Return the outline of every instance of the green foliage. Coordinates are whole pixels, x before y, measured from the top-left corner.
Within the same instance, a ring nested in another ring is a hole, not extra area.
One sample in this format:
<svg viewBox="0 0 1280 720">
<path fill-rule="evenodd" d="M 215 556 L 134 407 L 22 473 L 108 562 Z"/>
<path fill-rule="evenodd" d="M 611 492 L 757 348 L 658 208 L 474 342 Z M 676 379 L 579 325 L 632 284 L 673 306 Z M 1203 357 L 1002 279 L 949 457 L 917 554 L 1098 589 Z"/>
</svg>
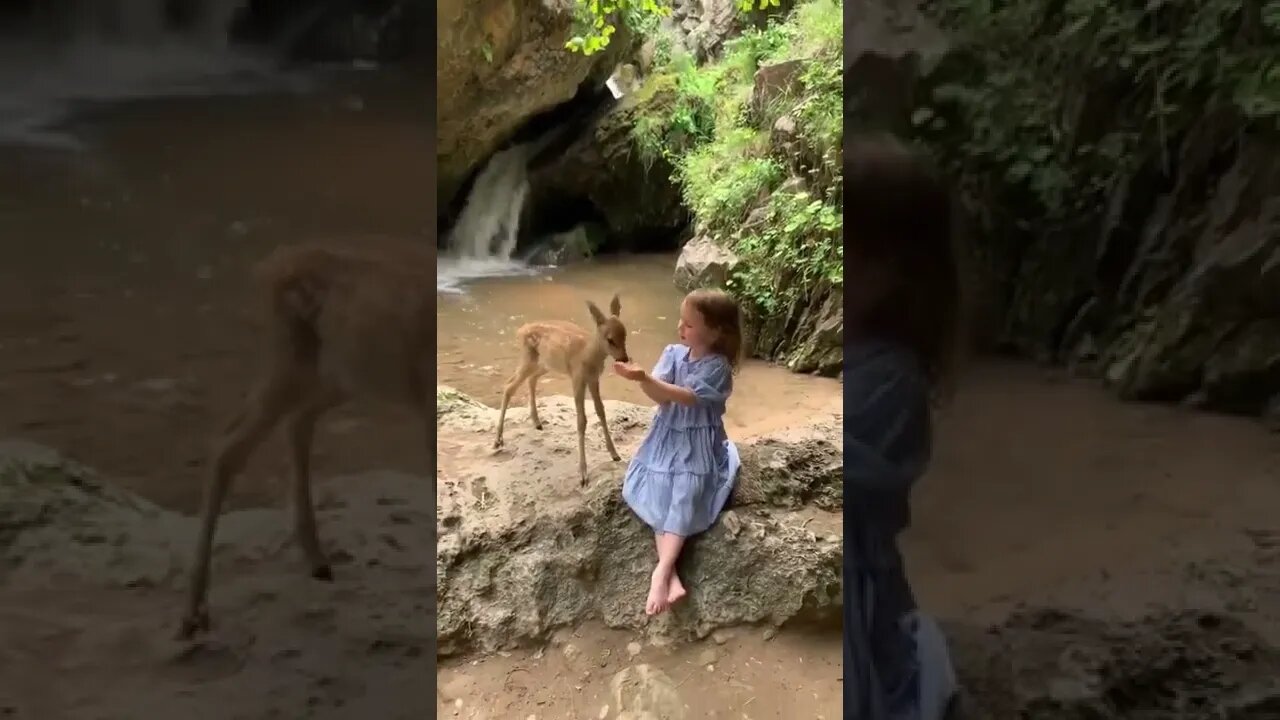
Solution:
<svg viewBox="0 0 1280 720">
<path fill-rule="evenodd" d="M 620 24 L 646 37 L 656 35 L 660 20 L 670 14 L 672 9 L 669 0 L 575 0 L 575 22 L 574 35 L 566 43 L 566 49 L 590 55 L 607 48 Z M 780 7 L 780 0 L 735 0 L 738 10 L 744 13 L 767 10 Z"/>
<path fill-rule="evenodd" d="M 841 287 L 843 283 L 843 213 L 832 205 L 805 192 L 778 191 L 771 195 L 761 218 L 739 238 L 736 249 L 745 259 L 729 283 L 742 297 L 755 305 L 755 309 L 764 316 L 780 313 L 803 292 L 824 283 Z"/>
<path fill-rule="evenodd" d="M 660 19 L 671 13 L 671 7 L 666 0 L 576 0 L 574 35 L 565 44 L 566 49 L 589 56 L 607 48 L 620 23 L 642 34 L 650 34 L 656 31 Z"/>
<path fill-rule="evenodd" d="M 1017 198 L 1019 218 L 1041 230 L 1078 223 L 1081 216 L 1099 211 L 1114 184 L 1154 157 L 1165 161 L 1178 135 L 1210 107 L 1234 107 L 1248 122 L 1280 128 L 1280 0 L 1119 0 L 1111 4 L 1090 0 L 999 2 L 990 0 L 932 0 L 930 10 L 958 40 L 957 54 L 968 66 L 962 77 L 951 77 L 933 90 L 931 103 L 918 109 L 912 119 L 920 136 L 938 148 L 960 174 L 984 186 L 995 182 L 1006 199 Z"/>
<path fill-rule="evenodd" d="M 637 108 L 630 134 L 641 158 L 651 167 L 660 160 L 669 166 L 699 227 L 732 248 L 744 259 L 730 284 L 757 317 L 788 306 L 822 283 L 842 284 L 843 278 L 838 156 L 843 139 L 843 9 L 841 0 L 805 0 L 786 19 L 751 29 L 726 42 L 720 57 L 702 66 L 677 48 L 658 55 L 643 88 L 632 100 Z M 793 89 L 780 95 L 766 108 L 752 107 L 755 76 L 761 67 L 795 60 L 801 61 Z M 775 122 L 783 114 L 794 118 L 803 149 L 775 147 L 769 137 Z M 739 8 L 778 6 L 776 0 L 742 1 Z M 789 173 L 806 175 L 801 182 L 783 184 Z"/>
<path fill-rule="evenodd" d="M 766 155 L 768 136 L 750 128 L 735 127 L 690 153 L 678 167 L 685 203 L 708 229 L 714 232 L 731 234 L 738 229 L 750 210 L 784 179 L 785 169 L 779 161 Z"/>
</svg>

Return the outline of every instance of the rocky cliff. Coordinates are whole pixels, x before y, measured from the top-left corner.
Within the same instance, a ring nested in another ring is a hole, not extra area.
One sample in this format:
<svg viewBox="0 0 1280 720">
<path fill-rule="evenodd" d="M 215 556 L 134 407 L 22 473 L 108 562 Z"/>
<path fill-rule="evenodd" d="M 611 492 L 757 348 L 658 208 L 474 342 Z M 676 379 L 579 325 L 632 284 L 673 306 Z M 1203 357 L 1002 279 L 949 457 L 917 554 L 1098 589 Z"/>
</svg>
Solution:
<svg viewBox="0 0 1280 720">
<path fill-rule="evenodd" d="M 588 56 L 564 48 L 573 27 L 572 0 L 443 0 L 436 5 L 437 35 L 437 155 L 439 208 L 447 207 L 467 177 L 529 118 L 571 100 L 585 81 L 601 86 L 619 60 L 630 50 L 632 41 L 624 28 L 605 51 Z"/>
<path fill-rule="evenodd" d="M 974 288 L 974 330 L 982 344 L 1057 363 L 1103 378 L 1122 398 L 1193 403 L 1207 408 L 1251 414 L 1277 413 L 1280 391 L 1280 182 L 1277 172 L 1279 94 L 1257 78 L 1280 71 L 1276 24 L 1250 15 L 1240 3 L 1195 3 L 1182 8 L 1078 7 L 1046 2 L 999 10 L 973 3 L 884 3 L 896 29 L 875 35 L 892 41 L 856 43 L 848 58 L 851 120 L 913 136 L 931 148 L 950 165 L 966 206 L 965 242 Z M 1136 46 L 1118 27 L 1149 27 L 1149 40 Z"/>
</svg>

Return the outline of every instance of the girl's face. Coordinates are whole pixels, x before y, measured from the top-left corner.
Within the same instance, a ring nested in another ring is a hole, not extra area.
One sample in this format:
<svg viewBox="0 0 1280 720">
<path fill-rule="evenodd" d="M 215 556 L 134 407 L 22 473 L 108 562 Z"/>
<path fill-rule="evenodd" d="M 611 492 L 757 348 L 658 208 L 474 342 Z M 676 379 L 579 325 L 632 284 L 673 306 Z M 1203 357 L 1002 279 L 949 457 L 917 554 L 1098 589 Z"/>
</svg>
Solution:
<svg viewBox="0 0 1280 720">
<path fill-rule="evenodd" d="M 687 300 L 682 303 L 678 328 L 678 335 L 681 342 L 698 351 L 704 351 L 710 349 L 716 338 L 715 331 L 708 328 L 702 316 Z"/>
</svg>

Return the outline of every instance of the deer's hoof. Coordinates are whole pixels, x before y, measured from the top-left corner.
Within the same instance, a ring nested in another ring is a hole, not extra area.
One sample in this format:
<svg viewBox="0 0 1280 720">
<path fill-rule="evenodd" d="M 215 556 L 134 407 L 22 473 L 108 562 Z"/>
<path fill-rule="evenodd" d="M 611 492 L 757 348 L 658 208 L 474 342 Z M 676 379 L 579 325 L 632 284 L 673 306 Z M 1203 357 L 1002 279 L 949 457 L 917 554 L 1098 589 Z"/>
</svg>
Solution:
<svg viewBox="0 0 1280 720">
<path fill-rule="evenodd" d="M 190 641 L 197 635 L 208 631 L 210 627 L 210 622 L 207 610 L 200 610 L 189 614 L 183 619 L 174 638 L 179 641 Z"/>
<path fill-rule="evenodd" d="M 504 443 L 502 439 L 497 439 L 493 444 L 493 450 L 497 450 L 502 448 Z"/>
<path fill-rule="evenodd" d="M 538 422 L 533 425 L 533 426 L 536 430 L 541 431 L 544 429 L 544 425 L 540 422 Z"/>
<path fill-rule="evenodd" d="M 620 456 L 616 454 L 612 456 L 612 460 L 615 462 L 619 462 L 621 461 L 621 457 Z"/>
<path fill-rule="evenodd" d="M 316 580 L 327 582 L 334 582 L 334 575 L 331 566 L 327 564 L 323 564 L 313 569 L 311 573 L 311 577 Z"/>
</svg>

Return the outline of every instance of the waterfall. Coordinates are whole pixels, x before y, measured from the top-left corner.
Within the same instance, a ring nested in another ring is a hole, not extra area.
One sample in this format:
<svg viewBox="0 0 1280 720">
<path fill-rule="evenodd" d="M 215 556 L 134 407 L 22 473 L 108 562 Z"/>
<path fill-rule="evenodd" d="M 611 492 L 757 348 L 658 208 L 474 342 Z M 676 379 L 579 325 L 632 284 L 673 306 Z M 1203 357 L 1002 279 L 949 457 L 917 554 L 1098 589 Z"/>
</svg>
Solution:
<svg viewBox="0 0 1280 720">
<path fill-rule="evenodd" d="M 198 0 L 184 18 L 171 17 L 166 0 L 53 0 L 45 4 L 15 33 L 0 38 L 0 142 L 75 147 L 79 144 L 72 135 L 54 129 L 78 104 L 165 96 L 237 93 L 280 88 L 285 77 L 267 60 L 230 45 L 230 25 L 247 0 Z"/>
<path fill-rule="evenodd" d="M 457 293 L 465 281 L 479 278 L 531 274 L 535 271 L 521 260 L 513 257 L 519 237 L 519 225 L 529 190 L 529 161 L 564 132 L 564 127 L 553 129 L 534 140 L 513 145 L 494 154 L 477 175 L 459 218 L 446 238 L 445 251 L 439 256 L 437 264 L 437 292 Z"/>
</svg>

